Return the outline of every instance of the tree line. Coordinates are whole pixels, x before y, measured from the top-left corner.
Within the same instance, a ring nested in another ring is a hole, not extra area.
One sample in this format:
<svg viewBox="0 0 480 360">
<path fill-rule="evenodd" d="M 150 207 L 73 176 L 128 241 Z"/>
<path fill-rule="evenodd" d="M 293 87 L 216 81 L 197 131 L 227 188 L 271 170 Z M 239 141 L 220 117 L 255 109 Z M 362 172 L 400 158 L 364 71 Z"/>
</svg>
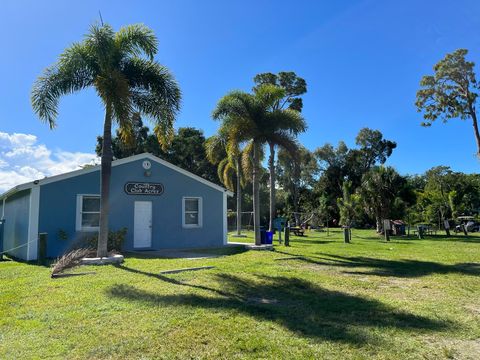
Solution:
<svg viewBox="0 0 480 360">
<path fill-rule="evenodd" d="M 305 221 L 300 214 L 311 214 L 307 221 L 321 223 L 374 225 L 381 232 L 382 219 L 407 217 L 416 221 L 436 221 L 462 214 L 479 213 L 479 176 L 452 172 L 448 167 L 438 167 L 416 176 L 401 176 L 395 169 L 384 164 L 397 146 L 395 142 L 384 138 L 380 131 L 366 128 L 360 130 L 356 138 L 356 146 L 349 149 L 343 141 L 335 146 L 328 143 L 311 152 L 299 143 L 297 136 L 307 130 L 307 123 L 302 114 L 303 102 L 302 97 L 307 91 L 307 82 L 293 72 L 263 73 L 254 77 L 251 92 L 232 91 L 219 100 L 213 110 L 212 118 L 220 122 L 218 133 L 206 140 L 201 130 L 190 127 L 174 130 L 174 121 L 181 106 L 181 90 L 170 71 L 153 59 L 158 50 L 158 40 L 152 30 L 141 24 L 126 26 L 115 32 L 109 24 L 93 24 L 82 41 L 74 43 L 63 52 L 56 63 L 46 69 L 34 84 L 31 95 L 32 107 L 42 121 L 55 129 L 59 101 L 62 96 L 88 88 L 94 88 L 105 108 L 103 135 L 98 138 L 97 152 L 101 158 L 100 219 L 97 255 L 102 257 L 107 255 L 109 196 L 112 159 L 144 152 L 150 152 L 213 182 L 219 182 L 237 194 L 236 204 L 237 218 L 240 219 L 242 205 L 252 210 L 256 244 L 260 243 L 260 224 L 267 224 L 272 231 L 274 217 L 281 215 L 291 216 L 297 224 Z M 480 157 L 480 136 L 476 113 L 476 103 L 479 88 L 474 71 L 474 63 L 466 60 L 467 50 L 459 48 L 434 65 L 434 74 L 422 77 L 416 101 L 417 110 L 423 113 L 424 121 L 422 125 L 429 126 L 439 118 L 445 122 L 454 118 L 471 121 Z M 153 124 L 152 132 L 143 123 L 142 116 Z M 116 135 L 112 137 L 112 128 L 116 124 Z"/>
<path fill-rule="evenodd" d="M 434 167 L 423 174 L 401 175 L 392 167 L 383 165 L 398 146 L 394 141 L 385 139 L 380 131 L 363 127 L 355 138 L 356 147 L 350 148 L 342 141 L 335 146 L 328 143 L 312 151 L 299 144 L 294 155 L 284 148 L 280 148 L 275 163 L 276 184 L 274 216 L 288 217 L 294 224 L 300 226 L 305 221 L 314 226 L 330 226 L 343 225 L 361 227 L 373 227 L 382 232 L 382 219 L 401 219 L 411 224 L 422 223 L 434 224 L 442 228 L 444 219 L 452 219 L 462 215 L 477 215 L 480 210 L 480 175 L 456 172 L 445 166 Z M 252 149 L 243 149 L 243 155 L 237 148 L 232 166 L 227 150 L 226 138 L 218 135 L 206 138 L 200 129 L 189 127 L 181 127 L 174 134 L 169 148 L 165 151 L 159 144 L 154 133 L 144 125 L 140 116 L 136 113 L 133 123 L 134 143 L 125 143 L 118 132 L 112 139 L 113 156 L 117 159 L 146 152 L 151 153 L 208 180 L 233 190 L 236 196 L 229 200 L 228 208 L 249 211 L 253 210 L 252 177 L 247 175 L 249 165 L 243 166 L 241 157 L 249 159 Z M 268 226 L 270 213 L 270 179 L 269 172 L 270 162 L 262 161 L 259 167 L 260 218 L 262 225 Z M 103 138 L 99 136 L 96 151 L 101 155 Z"/>
</svg>

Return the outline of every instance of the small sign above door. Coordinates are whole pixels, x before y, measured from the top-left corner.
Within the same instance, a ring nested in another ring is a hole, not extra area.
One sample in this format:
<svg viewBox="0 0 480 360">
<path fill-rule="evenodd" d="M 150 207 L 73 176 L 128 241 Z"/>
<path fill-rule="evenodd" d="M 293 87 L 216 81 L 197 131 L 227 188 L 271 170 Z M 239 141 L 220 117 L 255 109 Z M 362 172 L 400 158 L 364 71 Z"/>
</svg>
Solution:
<svg viewBox="0 0 480 360">
<path fill-rule="evenodd" d="M 130 195 L 151 195 L 158 196 L 163 194 L 164 188 L 163 184 L 159 183 L 136 182 L 127 182 L 124 187 L 125 192 Z"/>
</svg>

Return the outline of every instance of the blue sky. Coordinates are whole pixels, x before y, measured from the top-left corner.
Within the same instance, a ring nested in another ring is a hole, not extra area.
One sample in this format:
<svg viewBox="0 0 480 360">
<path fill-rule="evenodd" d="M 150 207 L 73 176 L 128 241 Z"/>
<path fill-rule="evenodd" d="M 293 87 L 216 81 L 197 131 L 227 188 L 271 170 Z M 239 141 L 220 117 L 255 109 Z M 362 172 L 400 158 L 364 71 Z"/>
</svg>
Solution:
<svg viewBox="0 0 480 360">
<path fill-rule="evenodd" d="M 123 25 L 142 22 L 152 28 L 161 40 L 157 59 L 174 73 L 183 91 L 183 105 L 176 126 L 193 126 L 203 129 L 206 136 L 213 135 L 218 125 L 209 117 L 219 97 L 233 89 L 251 90 L 253 75 L 262 72 L 294 71 L 307 80 L 308 92 L 304 98 L 304 113 L 310 129 L 299 140 L 311 150 L 328 142 L 335 144 L 342 139 L 353 146 L 356 133 L 362 126 L 381 130 L 387 138 L 398 142 L 398 147 L 388 162 L 402 173 L 418 173 L 437 165 L 447 165 L 458 171 L 477 172 L 478 166 L 471 123 L 454 120 L 446 125 L 439 123 L 430 128 L 420 127 L 421 117 L 414 108 L 415 95 L 421 75 L 432 73 L 432 66 L 447 53 L 459 48 L 469 48 L 469 59 L 479 62 L 480 48 L 480 1 L 455 1 L 384 1 L 376 0 L 354 1 L 78 1 L 19 1 L 3 0 L 0 18 L 2 41 L 0 103 L 0 132 L 11 139 L 0 146 L 0 152 L 7 153 L 9 146 L 22 146 L 22 141 L 12 138 L 14 133 L 35 136 L 28 141 L 34 153 L 39 146 L 46 151 L 52 163 L 58 163 L 62 155 L 69 160 L 68 154 L 80 154 L 82 162 L 93 152 L 97 135 L 102 131 L 103 109 L 93 90 L 62 98 L 57 130 L 51 131 L 33 115 L 29 100 L 32 83 L 45 67 L 53 63 L 65 47 L 82 38 L 91 23 L 98 20 L 98 11 L 102 11 L 103 19 L 117 29 Z M 13 173 L 21 166 L 3 157 L 3 170 Z M 29 166 L 29 151 L 23 150 L 22 165 Z"/>
</svg>

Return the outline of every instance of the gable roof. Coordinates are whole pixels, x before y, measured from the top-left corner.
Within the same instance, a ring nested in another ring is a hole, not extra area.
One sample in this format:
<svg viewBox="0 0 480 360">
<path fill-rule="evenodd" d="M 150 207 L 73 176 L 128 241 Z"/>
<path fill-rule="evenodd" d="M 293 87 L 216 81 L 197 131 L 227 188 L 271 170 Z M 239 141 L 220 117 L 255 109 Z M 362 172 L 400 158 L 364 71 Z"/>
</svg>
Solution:
<svg viewBox="0 0 480 360">
<path fill-rule="evenodd" d="M 218 185 L 168 162 L 150 153 L 143 153 L 141 154 L 135 155 L 125 158 L 112 161 L 112 167 L 118 166 L 139 160 L 143 160 L 148 159 L 165 166 L 206 185 L 216 190 L 227 193 L 228 196 L 233 196 L 233 192 L 228 190 L 223 187 Z M 8 197 L 20 191 L 28 189 L 38 185 L 43 185 L 90 173 L 101 170 L 101 165 L 96 165 L 94 166 L 65 173 L 22 184 L 16 186 L 0 195 L 0 199 Z"/>
</svg>

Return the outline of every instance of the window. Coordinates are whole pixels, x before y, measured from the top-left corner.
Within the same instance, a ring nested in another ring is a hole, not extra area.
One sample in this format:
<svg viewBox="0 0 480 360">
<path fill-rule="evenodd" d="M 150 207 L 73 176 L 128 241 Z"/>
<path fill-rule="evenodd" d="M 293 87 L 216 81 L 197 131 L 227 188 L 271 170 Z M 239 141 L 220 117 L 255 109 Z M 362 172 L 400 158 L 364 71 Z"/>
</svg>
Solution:
<svg viewBox="0 0 480 360">
<path fill-rule="evenodd" d="M 189 228 L 202 227 L 202 198 L 198 197 L 184 197 L 182 207 L 183 209 L 182 224 L 184 228 Z"/>
<path fill-rule="evenodd" d="M 77 206 L 76 229 L 78 231 L 96 231 L 99 229 L 100 211 L 100 196 L 96 195 L 77 195 Z"/>
</svg>

